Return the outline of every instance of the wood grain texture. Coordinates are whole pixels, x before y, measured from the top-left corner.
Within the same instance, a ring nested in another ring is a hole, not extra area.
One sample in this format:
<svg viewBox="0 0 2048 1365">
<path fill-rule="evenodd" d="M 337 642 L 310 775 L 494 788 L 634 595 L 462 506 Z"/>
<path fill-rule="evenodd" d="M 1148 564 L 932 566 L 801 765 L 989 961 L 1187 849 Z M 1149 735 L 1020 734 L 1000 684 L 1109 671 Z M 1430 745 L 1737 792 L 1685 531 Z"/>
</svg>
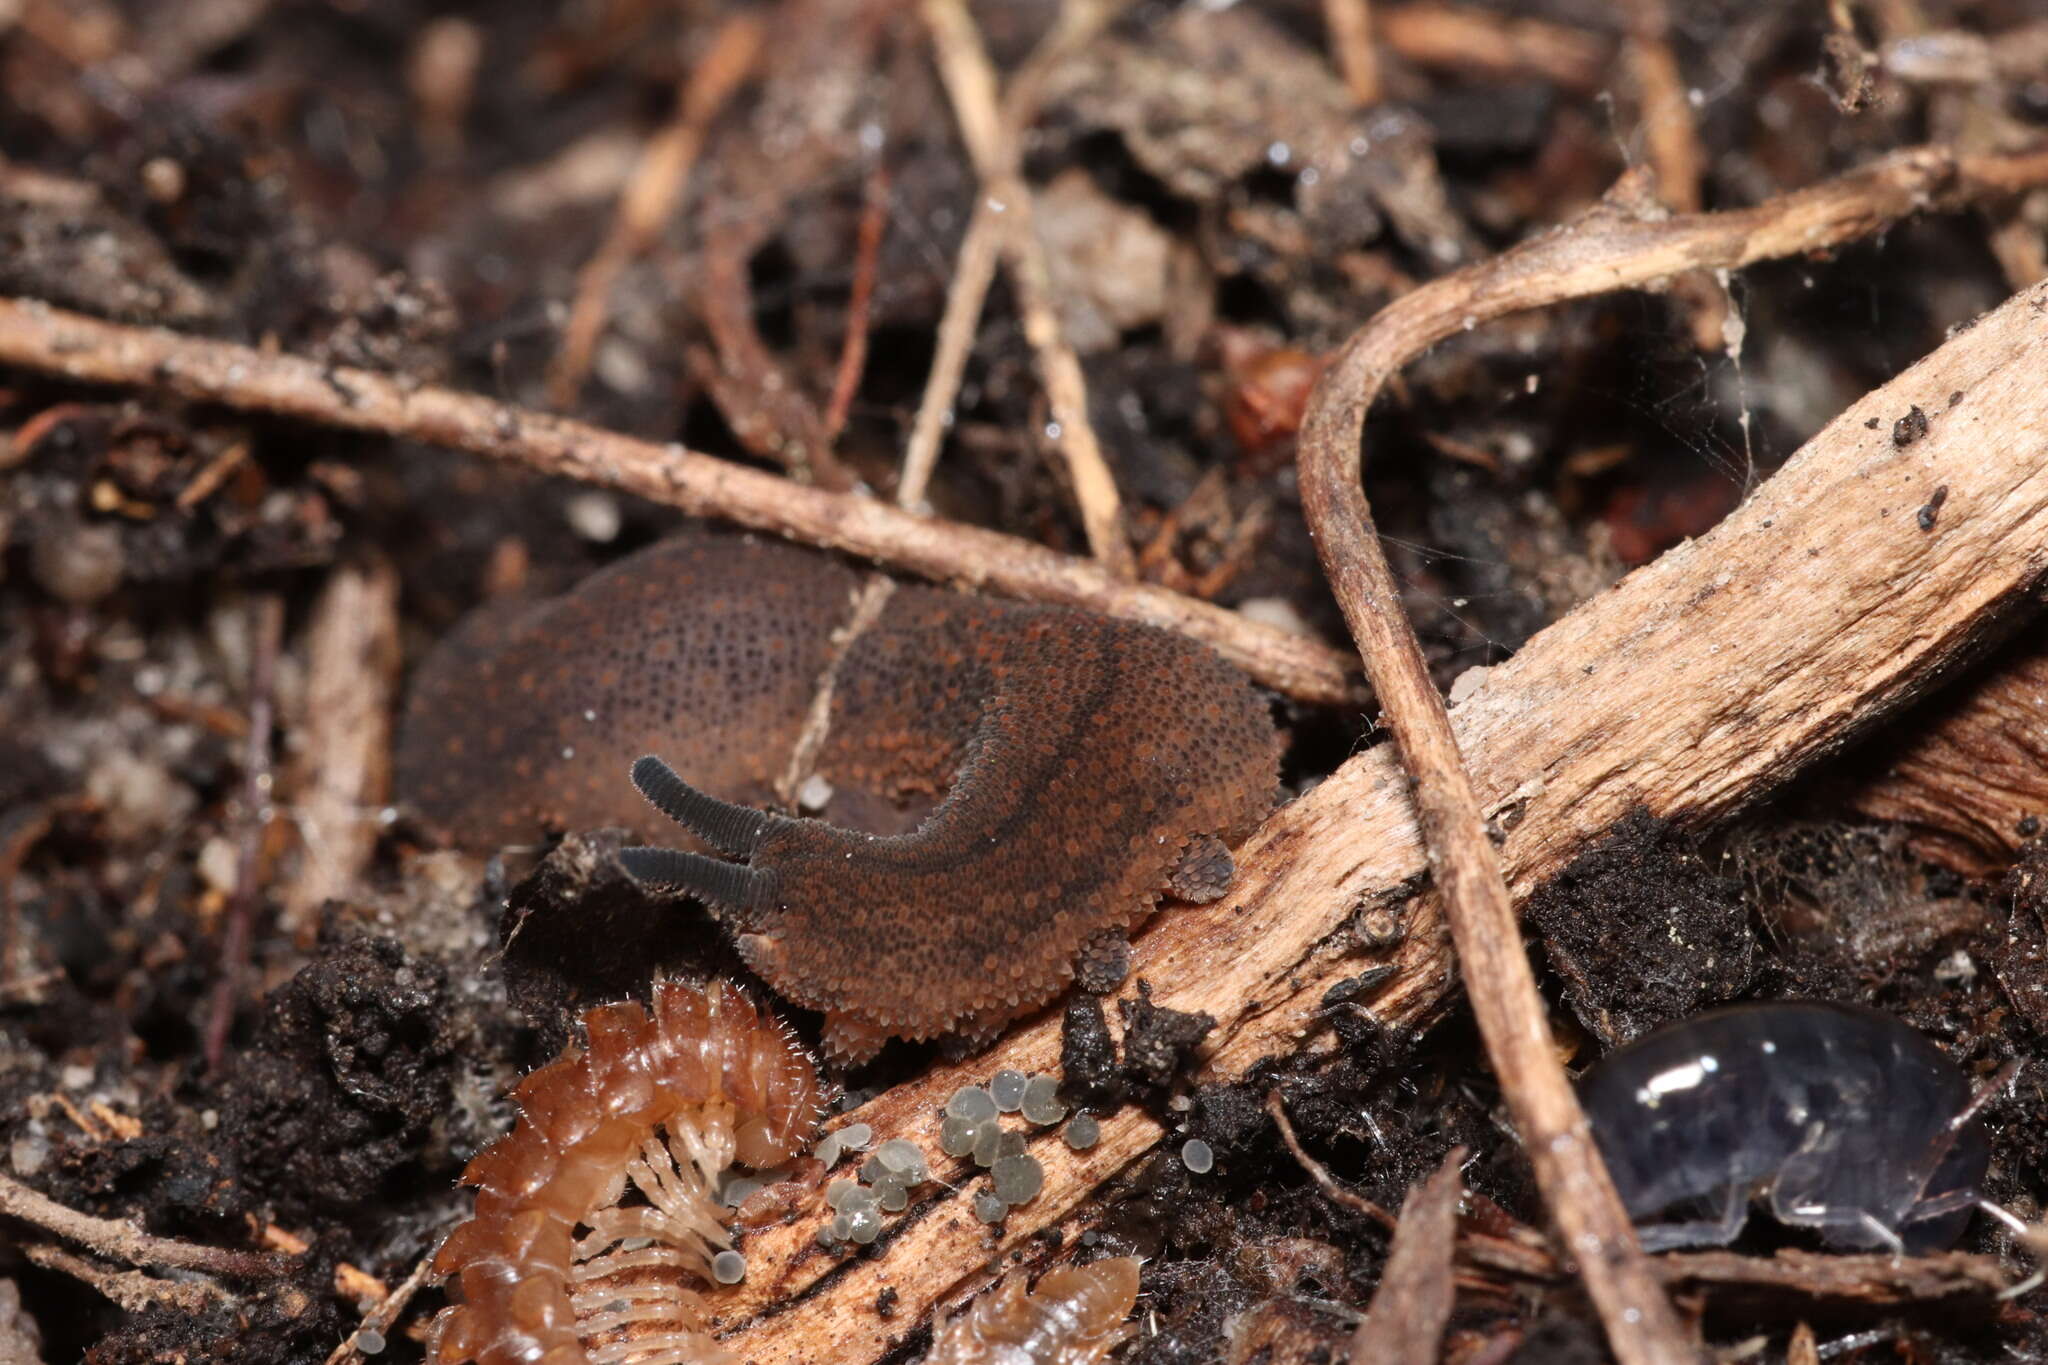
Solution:
<svg viewBox="0 0 2048 1365">
<path fill-rule="evenodd" d="M 2037 630 L 2026 633 L 1963 684 L 1948 690 L 1910 717 L 1898 742 L 1880 756 L 1877 775 L 1854 796 L 1856 809 L 1873 818 L 1915 826 L 1912 848 L 1923 856 L 1970 876 L 1989 877 L 2009 866 L 2023 841 L 2048 830 L 2048 645 Z"/>
</svg>

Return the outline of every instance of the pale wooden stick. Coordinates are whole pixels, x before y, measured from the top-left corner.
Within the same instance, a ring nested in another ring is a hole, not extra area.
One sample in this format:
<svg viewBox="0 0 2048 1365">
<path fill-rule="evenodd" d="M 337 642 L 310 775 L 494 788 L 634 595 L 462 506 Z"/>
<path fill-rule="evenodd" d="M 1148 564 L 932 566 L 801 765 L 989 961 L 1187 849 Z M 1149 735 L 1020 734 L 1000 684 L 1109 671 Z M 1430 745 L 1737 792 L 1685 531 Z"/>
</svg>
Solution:
<svg viewBox="0 0 2048 1365">
<path fill-rule="evenodd" d="M 999 253 L 1000 221 L 984 194 L 979 196 L 962 239 L 937 332 L 934 358 L 906 446 L 897 493 L 898 506 L 921 512 L 971 351 L 985 299 L 994 278 Z"/>
<path fill-rule="evenodd" d="M 963 0 L 925 0 L 922 9 L 932 37 L 940 71 L 981 183 L 981 192 L 1017 294 L 1025 336 L 1034 349 L 1057 432 L 1052 439 L 1072 483 L 1091 551 L 1115 579 L 1135 579 L 1135 558 L 1126 535 L 1121 499 L 1088 413 L 1086 381 L 1078 357 L 1063 335 L 1054 301 L 1050 267 L 1036 230 L 1033 196 L 1020 171 L 1021 125 L 1005 122 L 997 102 L 995 74 Z M 1070 33 L 1087 21 L 1069 19 L 1064 26 Z M 1081 6 L 1083 10 L 1106 14 L 1107 7 Z"/>
<path fill-rule="evenodd" d="M 742 12 L 729 19 L 691 71 L 672 120 L 649 141 L 623 191 L 608 235 L 580 272 L 570 315 L 547 380 L 549 402 L 564 411 L 575 405 L 608 314 L 615 283 L 627 264 L 644 252 L 679 206 L 711 121 L 754 68 L 763 36 L 759 19 Z"/>
<path fill-rule="evenodd" d="M 1608 77 L 1612 44 L 1599 34 L 1543 20 L 1509 17 L 1473 7 L 1427 1 L 1376 8 L 1375 30 L 1390 50 L 1418 66 L 1476 72 L 1498 78 L 1534 75 L 1577 93 L 1596 92 Z"/>
<path fill-rule="evenodd" d="M 78 1212 L 5 1175 L 0 1175 L 0 1214 L 16 1218 L 105 1255 L 134 1265 L 182 1269 L 240 1278 L 270 1278 L 289 1272 L 293 1263 L 282 1258 L 178 1241 L 146 1233 L 135 1221 L 105 1218 Z"/>
<path fill-rule="evenodd" d="M 1324 20 L 1346 85 L 1354 101 L 1361 106 L 1375 105 L 1382 98 L 1377 54 L 1374 46 L 1375 30 L 1372 0 L 1323 0 Z"/>
<path fill-rule="evenodd" d="M 199 400 L 394 436 L 506 460 L 871 560 L 895 569 L 1014 597 L 1079 606 L 1180 631 L 1203 640 L 1266 685 L 1309 701 L 1353 704 L 1362 696 L 1353 659 L 1325 645 L 1166 589 L 1116 580 L 1098 563 L 1062 555 L 1029 541 L 978 528 L 914 515 L 864 495 L 830 491 L 669 445 L 663 445 L 459 391 L 160 330 L 108 323 L 32 301 L 0 298 L 0 362 L 93 382 L 160 388 Z"/>
<path fill-rule="evenodd" d="M 391 734 L 400 670 L 398 573 L 388 562 L 376 561 L 336 567 L 315 603 L 306 636 L 306 681 L 301 724 L 305 742 L 292 763 L 295 794 L 285 813 L 297 830 L 302 848 L 301 866 L 285 888 L 278 926 L 308 949 L 317 935 L 319 911 L 328 900 L 349 895 L 375 851 L 378 811 L 388 797 Z"/>
</svg>

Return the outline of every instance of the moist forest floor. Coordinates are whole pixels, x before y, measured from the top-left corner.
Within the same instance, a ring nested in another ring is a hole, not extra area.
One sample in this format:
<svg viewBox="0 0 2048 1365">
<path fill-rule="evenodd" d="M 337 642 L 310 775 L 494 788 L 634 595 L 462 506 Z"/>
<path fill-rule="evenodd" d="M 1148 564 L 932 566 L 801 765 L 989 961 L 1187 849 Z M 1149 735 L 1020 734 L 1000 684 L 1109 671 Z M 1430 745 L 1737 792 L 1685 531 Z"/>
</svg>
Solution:
<svg viewBox="0 0 2048 1365">
<path fill-rule="evenodd" d="M 685 524 L 677 512 L 616 494 L 387 438 L 0 371 L 0 1172 L 70 1207 L 191 1243 L 296 1256 L 279 1279 L 133 1274 L 23 1220 L 0 1221 L 0 1361 L 323 1361 L 462 1214 L 461 1165 L 510 1122 L 506 1088 L 567 1038 L 571 1004 L 644 987 L 652 911 L 628 887 L 439 849 L 385 797 L 373 741 L 355 804 L 334 815 L 330 757 L 387 728 L 408 667 L 479 602 L 552 590 Z M 0 293 L 467 389 L 828 484 L 894 490 L 980 187 L 916 6 L 880 0 L 729 4 L 26 0 L 0 13 Z M 1562 0 L 1377 5 L 1376 71 L 1350 69 L 1326 19 L 1350 4 L 1267 0 L 1230 7 L 1139 3 L 1045 75 L 1022 154 L 1058 302 L 1141 577 L 1349 647 L 1304 524 L 1290 460 L 1317 361 L 1391 298 L 1586 210 L 1624 169 L 1648 162 L 1675 207 L 1748 205 L 1922 142 L 2004 151 L 2048 138 L 2048 22 L 2029 0 L 1792 6 L 1765 0 L 1678 5 Z M 1436 678 L 1445 689 L 1733 507 L 1828 419 L 2044 271 L 2045 191 L 1913 221 L 1831 254 L 1547 311 L 1459 336 L 1414 364 L 1372 418 L 1367 490 Z M 1806 997 L 1873 1003 L 1926 1032 L 1977 1078 L 2024 1064 L 1985 1112 L 1995 1152 L 1986 1194 L 2031 1220 L 2048 1194 L 2048 848 L 2023 819 L 1989 850 L 1862 814 L 1891 747 L 1938 722 L 1938 696 L 1728 827 L 1692 830 L 1636 818 L 1534 899 L 1531 937 L 1572 1063 L 1724 1000 Z M 1169 1018 L 1100 1066 L 1101 1102 L 1154 1105 L 1176 1135 L 1090 1207 L 1082 1254 L 1146 1257 L 1132 1363 L 1335 1361 L 1382 1272 L 1386 1228 L 1328 1197 L 1283 1143 L 1266 1106 L 1277 1089 L 1307 1152 L 1384 1209 L 1462 1144 L 1476 1222 L 1541 1224 L 1542 1212 L 1466 1015 L 1395 1036 L 1333 992 L 1334 1060 L 1276 1059 L 1248 1085 L 1191 1084 Z M 928 501 L 938 515 L 1089 553 L 1015 288 L 1000 274 L 977 326 Z M 1721 1359 L 1796 1360 L 1802 1323 L 1830 1361 L 1969 1363 L 2048 1358 L 2043 1294 L 1876 1309 L 1792 1292 L 1761 1299 L 1688 1291 Z M 1444 1360 L 1549 1365 L 1606 1359 L 1596 1320 L 1570 1286 L 1462 1268 Z M 1382 737 L 1367 714 L 1274 697 L 1296 793 Z M 969 7 L 1000 73 L 1017 73 L 1062 11 L 1047 0 Z M 899 1045 L 840 1082 L 853 1098 L 917 1072 L 937 1051 Z M 414 1361 L 440 1290 L 426 1287 L 391 1327 L 381 1359 Z M 2026 1264 L 2010 1237 L 1980 1217 L 1961 1246 Z M 666 953 L 700 969 L 723 951 L 701 923 Z M 1199 1176 L 1178 1158 L 1183 1131 L 1217 1153 Z M 2008 667 L 2039 619 L 1967 678 Z M 751 20 L 767 39 L 736 59 L 732 35 Z M 1753 1229 L 1744 1251 L 1800 1241 Z M 1358 932 L 1397 938 L 1395 913 Z"/>
</svg>

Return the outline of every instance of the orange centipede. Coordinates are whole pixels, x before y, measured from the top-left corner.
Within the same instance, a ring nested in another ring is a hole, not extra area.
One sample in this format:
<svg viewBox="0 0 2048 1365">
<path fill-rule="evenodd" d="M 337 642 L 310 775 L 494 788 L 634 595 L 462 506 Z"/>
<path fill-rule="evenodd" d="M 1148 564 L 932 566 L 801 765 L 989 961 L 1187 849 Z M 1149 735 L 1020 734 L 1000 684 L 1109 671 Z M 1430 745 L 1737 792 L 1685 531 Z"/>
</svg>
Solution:
<svg viewBox="0 0 2048 1365">
<path fill-rule="evenodd" d="M 441 1365 L 671 1365 L 732 1359 L 708 1332 L 703 1294 L 714 1283 L 738 1278 L 716 1194 L 718 1179 L 733 1162 L 764 1170 L 796 1156 L 816 1126 L 820 1094 L 815 1066 L 784 1025 L 727 982 L 699 989 L 666 980 L 655 984 L 650 1010 L 631 1002 L 600 1006 L 583 1015 L 588 1044 L 527 1075 L 512 1092 L 520 1113 L 514 1129 L 471 1160 L 461 1179 L 477 1188 L 473 1216 L 454 1230 L 435 1255 L 434 1270 L 452 1278 L 456 1301 L 435 1322 L 429 1357 Z M 646 1202 L 621 1205 L 630 1184 Z"/>
</svg>

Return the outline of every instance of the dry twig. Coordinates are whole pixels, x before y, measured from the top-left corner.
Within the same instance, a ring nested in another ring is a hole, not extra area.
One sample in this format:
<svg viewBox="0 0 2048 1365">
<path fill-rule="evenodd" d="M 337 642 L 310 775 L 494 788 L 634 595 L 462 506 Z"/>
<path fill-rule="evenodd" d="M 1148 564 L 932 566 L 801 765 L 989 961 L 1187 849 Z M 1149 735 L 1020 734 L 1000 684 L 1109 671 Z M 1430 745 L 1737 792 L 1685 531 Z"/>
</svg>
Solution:
<svg viewBox="0 0 2048 1365">
<path fill-rule="evenodd" d="M 1396 1224 L 1395 1217 L 1375 1202 L 1341 1185 L 1322 1163 L 1306 1151 L 1300 1141 L 1287 1112 L 1280 1091 L 1268 1091 L 1264 1105 L 1266 1112 L 1273 1121 L 1285 1147 L 1331 1202 L 1372 1219 L 1391 1230 Z"/>
<path fill-rule="evenodd" d="M 1655 173 L 1661 197 L 1675 212 L 1696 213 L 1702 205 L 1702 180 L 1705 157 L 1698 138 L 1691 102 L 1670 43 L 1670 19 L 1665 0 L 1620 0 L 1629 35 L 1622 51 L 1638 95 L 1646 161 Z"/>
<path fill-rule="evenodd" d="M 616 280 L 627 265 L 645 251 L 677 209 L 713 118 L 754 69 L 763 36 L 761 23 L 752 13 L 743 11 L 729 17 L 691 73 L 678 99 L 674 119 L 647 143 L 621 196 L 610 232 L 580 273 L 572 307 L 548 381 L 549 402 L 559 410 L 574 407 L 608 314 Z"/>
<path fill-rule="evenodd" d="M 759 248 L 782 228 L 785 206 L 805 187 L 825 182 L 845 165 L 844 142 L 870 91 L 875 48 L 896 7 L 895 0 L 781 0 L 768 23 L 778 40 L 764 51 L 759 96 L 745 121 L 735 121 L 708 163 L 718 178 L 699 217 L 704 239 L 694 283 L 695 305 L 713 345 L 687 347 L 684 358 L 691 373 L 707 390 L 736 437 L 754 454 L 777 463 L 804 481 L 841 492 L 855 487 L 855 475 L 838 457 L 807 387 L 775 356 L 757 326 L 750 265 Z"/>
<path fill-rule="evenodd" d="M 1621 48 L 1625 66 L 1636 91 L 1646 164 L 1654 175 L 1659 199 L 1668 207 L 1680 213 L 1697 213 L 1702 206 L 1706 156 L 1699 140 L 1691 99 L 1670 41 L 1670 18 L 1666 0 L 1619 0 L 1629 35 Z M 1694 346 L 1705 353 L 1729 348 L 1739 350 L 1739 340 L 1731 340 L 1728 329 L 1732 301 L 1713 275 L 1696 271 L 1673 280 L 1669 291 L 1685 316 Z"/>
<path fill-rule="evenodd" d="M 1033 197 L 1021 171 L 1022 131 L 1035 104 L 1037 87 L 1054 60 L 1079 46 L 1114 14 L 1114 6 L 1099 0 L 1067 0 L 1061 20 L 1030 67 L 1019 75 L 1012 108 L 999 106 L 995 73 L 963 0 L 925 0 L 923 12 L 935 46 L 941 76 L 952 100 L 988 212 L 999 221 L 993 229 L 1016 290 L 1024 332 L 1035 351 L 1057 433 L 1053 440 L 1072 482 L 1091 552 L 1116 579 L 1135 579 L 1135 561 L 1125 530 L 1121 500 L 1088 413 L 1086 381 L 1077 355 L 1065 339 L 1054 302 L 1054 289 L 1045 250 L 1036 230 Z"/>
<path fill-rule="evenodd" d="M 898 505 L 914 511 L 921 508 L 953 410 L 988 291 L 993 281 L 1005 229 L 1000 204 L 990 194 L 979 194 L 960 246 L 936 338 L 935 354 L 904 455 L 898 491 Z M 1018 142 L 1036 116 L 1040 92 L 1051 69 L 1093 30 L 1060 26 L 1047 36 L 1012 82 L 999 107 L 995 97 L 993 73 L 986 62 L 960 61 L 955 78 L 976 84 L 968 99 L 954 106 L 964 142 L 993 162 L 1005 142 Z M 940 17 L 939 24 L 958 24 L 957 13 Z M 1107 12 L 1098 8 L 1086 13 L 1106 23 Z"/>
<path fill-rule="evenodd" d="M 1762 1299 L 1881 1309 L 1952 1299 L 1990 1301 L 2007 1288 L 2009 1276 L 1996 1256 L 1953 1251 L 1898 1258 L 1887 1253 L 1853 1254 L 1786 1249 L 1768 1256 L 1751 1256 L 1717 1249 L 1663 1253 L 1650 1261 L 1653 1271 L 1671 1289 L 1718 1291 L 1752 1301 Z M 1508 1236 L 1466 1230 L 1459 1239 L 1459 1258 L 1471 1267 L 1519 1279 L 1552 1282 L 1569 1277 L 1537 1233 L 1517 1225 Z"/>
<path fill-rule="evenodd" d="M 131 1221 L 82 1214 L 5 1175 L 0 1175 L 0 1213 L 27 1222 L 45 1231 L 131 1265 L 184 1269 L 237 1278 L 265 1278 L 287 1273 L 291 1264 L 280 1258 L 187 1243 L 148 1234 Z"/>
<path fill-rule="evenodd" d="M 899 570 L 1024 599 L 1068 604 L 1174 629 L 1207 642 L 1257 680 L 1303 700 L 1332 704 L 1359 700 L 1353 661 L 1327 646 L 1168 590 L 1114 580 L 1103 567 L 1012 536 L 911 514 L 866 496 L 833 492 L 689 451 L 441 387 L 409 383 L 378 372 L 337 367 L 165 331 L 102 322 L 36 302 L 0 298 L 0 362 L 92 382 L 154 387 L 247 410 L 293 416 L 345 429 L 373 431 L 511 461 L 878 562 Z"/>
<path fill-rule="evenodd" d="M 870 169 L 858 233 L 854 274 L 848 302 L 846 332 L 839 366 L 823 421 L 825 438 L 835 442 L 844 430 L 866 364 L 871 308 L 882 240 L 887 222 L 890 179 L 885 166 L 879 161 Z"/>
<path fill-rule="evenodd" d="M 202 1050 L 209 1070 L 219 1069 L 240 994 L 261 880 L 263 847 L 271 816 L 272 780 L 271 734 L 275 707 L 275 676 L 282 635 L 284 608 L 281 596 L 263 592 L 252 601 L 249 612 L 251 661 L 248 733 L 246 737 L 243 803 L 238 848 L 236 884 L 230 897 L 222 940 L 220 972 L 211 1000 Z"/>
<path fill-rule="evenodd" d="M 993 281 L 999 253 L 1000 219 L 986 195 L 980 195 L 962 239 L 935 339 L 935 354 L 906 445 L 898 488 L 898 505 L 915 512 L 921 509 L 954 408 L 954 404 L 972 348 L 986 295 Z"/>
<path fill-rule="evenodd" d="M 20 907 L 17 881 L 29 853 L 52 829 L 58 816 L 71 804 L 57 799 L 29 804 L 11 813 L 0 825 L 0 998 L 37 999 L 46 977 L 30 970 L 21 958 Z"/>
<path fill-rule="evenodd" d="M 423 1254 L 408 1277 L 377 1302 L 364 1316 L 362 1322 L 326 1358 L 325 1365 L 342 1365 L 365 1355 L 363 1341 L 366 1333 L 388 1334 L 392 1326 L 418 1291 L 432 1279 L 433 1249 Z"/>
<path fill-rule="evenodd" d="M 362 566 L 344 565 L 334 571 L 313 608 L 306 635 L 305 742 L 298 754 L 300 769 L 289 814 L 304 850 L 300 870 L 284 889 L 279 926 L 304 946 L 311 946 L 321 907 L 330 899 L 348 894 L 375 850 L 377 810 L 387 798 L 392 725 L 399 673 L 398 574 L 382 561 Z"/>
<path fill-rule="evenodd" d="M 1459 1208 L 1463 1193 L 1460 1170 L 1468 1151 L 1454 1146 L 1434 1173 L 1411 1191 L 1404 1202 L 1380 1282 L 1364 1319 L 1350 1341 L 1346 1359 L 1356 1365 L 1372 1365 L 1376 1362 L 1428 1362 L 1436 1360 L 1453 1302 L 1452 1260 L 1457 1238 Z"/>
<path fill-rule="evenodd" d="M 1559 1058 L 1478 796 L 1379 542 L 1360 481 L 1359 444 L 1369 398 L 1412 353 L 1405 335 L 1382 324 L 1401 310 L 1398 302 L 1356 335 L 1313 392 L 1302 428 L 1299 455 L 1304 509 L 1325 568 L 1413 782 L 1415 804 L 1480 1033 L 1548 1208 L 1579 1267 L 1622 1365 L 1678 1365 L 1697 1356 L 1686 1344 L 1677 1318 L 1652 1276 Z"/>
<path fill-rule="evenodd" d="M 1530 73 L 1577 94 L 1598 91 L 1608 75 L 1611 45 L 1599 35 L 1544 20 L 1508 17 L 1474 7 L 1428 2 L 1377 8 L 1375 15 L 1377 32 L 1389 49 L 1419 66 L 1469 71 L 1504 79 Z"/>
<path fill-rule="evenodd" d="M 1373 0 L 1324 0 L 1323 9 L 1325 24 L 1336 52 L 1338 65 L 1353 100 L 1362 107 L 1378 103 L 1382 96 L 1377 56 L 1374 46 Z"/>
<path fill-rule="evenodd" d="M 21 1248 L 31 1263 L 64 1274 L 86 1284 L 128 1312 L 139 1313 L 156 1306 L 194 1314 L 226 1297 L 219 1285 L 209 1280 L 172 1281 L 154 1278 L 139 1271 L 121 1271 L 47 1243 L 32 1243 Z"/>
</svg>

